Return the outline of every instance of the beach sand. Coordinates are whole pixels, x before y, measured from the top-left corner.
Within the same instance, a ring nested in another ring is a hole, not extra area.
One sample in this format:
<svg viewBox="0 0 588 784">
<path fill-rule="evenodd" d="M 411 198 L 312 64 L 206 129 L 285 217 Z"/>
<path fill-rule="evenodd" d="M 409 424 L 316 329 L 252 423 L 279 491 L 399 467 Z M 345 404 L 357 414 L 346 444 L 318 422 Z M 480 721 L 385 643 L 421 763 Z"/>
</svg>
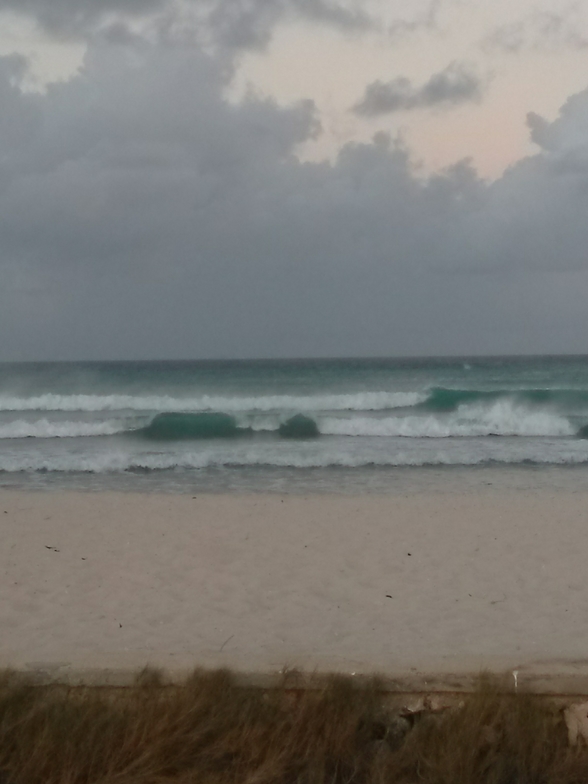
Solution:
<svg viewBox="0 0 588 784">
<path fill-rule="evenodd" d="M 474 492 L 365 496 L 181 495 L 122 493 L 0 491 L 1 550 L 0 555 L 0 664 L 28 668 L 139 667 L 149 664 L 172 669 L 199 665 L 261 672 L 296 666 L 309 670 L 382 673 L 517 668 L 544 661 L 554 667 L 581 665 L 588 659 L 588 493 L 479 489 Z"/>
</svg>

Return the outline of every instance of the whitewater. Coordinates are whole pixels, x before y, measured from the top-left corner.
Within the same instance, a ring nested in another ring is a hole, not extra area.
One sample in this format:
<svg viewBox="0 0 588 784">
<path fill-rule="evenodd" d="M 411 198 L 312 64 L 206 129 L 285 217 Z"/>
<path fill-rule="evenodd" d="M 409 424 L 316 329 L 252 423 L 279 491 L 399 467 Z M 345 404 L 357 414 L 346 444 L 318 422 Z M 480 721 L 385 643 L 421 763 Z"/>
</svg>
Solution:
<svg viewBox="0 0 588 784">
<path fill-rule="evenodd" d="M 535 466 L 588 467 L 588 359 L 584 357 L 526 357 L 521 358 L 409 359 L 206 362 L 56 363 L 0 365 L 0 484 L 36 482 L 59 486 L 73 477 L 91 487 L 93 477 L 100 477 L 101 486 L 133 486 L 139 476 L 144 487 L 156 474 L 158 486 L 177 487 L 180 475 L 184 490 L 196 481 L 199 487 L 221 472 L 227 484 L 237 475 L 240 489 L 303 480 L 311 485 L 331 469 L 335 487 L 338 468 L 350 469 L 359 484 L 375 470 L 382 481 L 404 467 Z"/>
</svg>

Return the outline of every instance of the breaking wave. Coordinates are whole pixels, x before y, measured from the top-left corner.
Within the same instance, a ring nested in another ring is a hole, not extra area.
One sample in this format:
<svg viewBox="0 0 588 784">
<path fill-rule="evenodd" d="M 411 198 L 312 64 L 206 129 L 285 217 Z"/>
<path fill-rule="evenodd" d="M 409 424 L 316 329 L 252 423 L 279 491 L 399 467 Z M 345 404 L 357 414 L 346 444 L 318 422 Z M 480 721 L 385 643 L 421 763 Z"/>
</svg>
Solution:
<svg viewBox="0 0 588 784">
<path fill-rule="evenodd" d="M 45 438 L 69 438 L 82 437 L 105 436 L 113 435 L 127 431 L 127 427 L 124 422 L 118 421 L 86 422 L 65 421 L 61 422 L 52 422 L 46 419 L 33 422 L 19 420 L 0 425 L 0 439 Z"/>
<path fill-rule="evenodd" d="M 162 413 L 155 417 L 149 425 L 137 432 L 145 438 L 153 440 L 169 441 L 189 439 L 191 440 L 225 438 L 234 438 L 252 433 L 251 428 L 240 428 L 234 417 L 223 413 L 204 413 L 200 414 L 180 413 Z"/>
<path fill-rule="evenodd" d="M 228 413 L 285 411 L 300 412 L 357 410 L 362 411 L 373 411 L 416 406 L 425 401 L 427 397 L 426 393 L 414 392 L 363 392 L 352 394 L 336 394 L 309 396 L 280 395 L 247 397 L 232 397 L 205 395 L 195 398 L 179 398 L 168 396 L 96 395 L 67 395 L 47 394 L 31 397 L 0 396 L 0 411 L 63 411 L 72 412 L 129 411 L 171 413 L 180 411 L 189 412 L 211 412 L 222 411 Z"/>
<path fill-rule="evenodd" d="M 345 419 L 329 418 L 322 421 L 320 425 L 321 433 L 332 435 L 431 438 L 504 436 L 539 437 L 562 437 L 575 435 L 575 430 L 567 418 L 547 411 L 533 411 L 505 400 L 499 401 L 490 406 L 476 405 L 460 407 L 455 415 L 444 418 L 432 416 L 416 416 L 377 418 L 366 417 Z"/>
<path fill-rule="evenodd" d="M 167 413 L 157 415 L 150 424 L 136 432 L 145 438 L 164 441 L 211 439 L 231 439 L 252 435 L 254 431 L 251 427 L 239 426 L 236 419 L 228 414 L 215 412 L 195 414 L 185 413 Z M 304 439 L 316 437 L 320 434 L 316 422 L 311 418 L 298 414 L 272 429 L 282 438 L 289 439 Z"/>
<path fill-rule="evenodd" d="M 566 388 L 537 388 L 486 390 L 445 388 L 440 386 L 430 389 L 425 399 L 419 405 L 428 410 L 440 412 L 449 412 L 457 410 L 461 405 L 468 403 L 489 403 L 506 398 L 514 399 L 521 404 L 542 405 L 587 406 L 588 402 L 588 391 L 584 389 Z"/>
<path fill-rule="evenodd" d="M 546 454 L 539 450 L 528 454 L 521 454 L 506 452 L 489 455 L 467 455 L 441 451 L 434 454 L 421 455 L 398 453 L 391 455 L 375 457 L 347 454 L 333 451 L 325 452 L 274 455 L 270 456 L 262 453 L 246 453 L 239 455 L 225 456 L 203 452 L 185 454 L 180 456 L 169 454 L 128 455 L 109 454 L 77 456 L 70 454 L 50 457 L 40 456 L 10 456 L 0 455 L 0 473 L 36 472 L 43 473 L 81 473 L 100 474 L 125 472 L 134 473 L 145 473 L 157 471 L 220 469 L 229 469 L 250 467 L 269 468 L 368 468 L 439 466 L 476 466 L 496 464 L 557 465 L 575 465 L 588 464 L 588 451 L 571 451 L 560 454 Z"/>
<path fill-rule="evenodd" d="M 48 412 L 88 412 L 133 411 L 141 413 L 212 413 L 221 411 L 231 415 L 280 412 L 305 413 L 348 411 L 383 411 L 403 408 L 429 411 L 433 413 L 451 413 L 466 405 L 478 404 L 487 406 L 502 400 L 510 400 L 520 405 L 577 408 L 587 409 L 588 405 L 588 390 L 568 388 L 507 389 L 489 390 L 434 387 L 427 390 L 394 392 L 385 391 L 361 392 L 350 394 L 237 396 L 203 395 L 196 397 L 177 397 L 169 395 L 104 395 L 84 394 L 64 395 L 50 393 L 27 397 L 0 395 L 0 411 L 9 412 L 41 411 Z"/>
<path fill-rule="evenodd" d="M 124 434 L 154 441 L 171 441 L 221 439 L 233 439 L 264 433 L 290 439 L 314 438 L 320 436 L 431 438 L 457 438 L 497 436 L 512 437 L 588 437 L 588 426 L 573 426 L 568 418 L 553 411 L 525 407 L 510 400 L 498 400 L 491 404 L 462 405 L 453 414 L 389 416 L 304 415 L 299 413 L 289 418 L 277 415 L 245 415 L 239 418 L 225 412 L 207 412 L 203 413 L 173 412 L 161 413 L 152 418 L 142 416 L 142 424 L 137 418 L 88 422 L 38 420 L 33 422 L 21 420 L 0 424 L 0 439 L 47 438 L 72 438 Z"/>
</svg>

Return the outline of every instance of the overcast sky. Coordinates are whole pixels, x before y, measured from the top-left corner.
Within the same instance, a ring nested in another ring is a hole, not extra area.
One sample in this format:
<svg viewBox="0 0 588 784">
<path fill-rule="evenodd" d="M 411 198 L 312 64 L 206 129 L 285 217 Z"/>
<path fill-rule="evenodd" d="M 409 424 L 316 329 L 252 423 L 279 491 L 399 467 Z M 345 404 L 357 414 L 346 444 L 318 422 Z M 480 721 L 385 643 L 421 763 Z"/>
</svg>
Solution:
<svg viewBox="0 0 588 784">
<path fill-rule="evenodd" d="M 525 353 L 588 353 L 588 3 L 565 0 L 143 0 L 0 0 L 0 360 L 437 355 Z"/>
</svg>

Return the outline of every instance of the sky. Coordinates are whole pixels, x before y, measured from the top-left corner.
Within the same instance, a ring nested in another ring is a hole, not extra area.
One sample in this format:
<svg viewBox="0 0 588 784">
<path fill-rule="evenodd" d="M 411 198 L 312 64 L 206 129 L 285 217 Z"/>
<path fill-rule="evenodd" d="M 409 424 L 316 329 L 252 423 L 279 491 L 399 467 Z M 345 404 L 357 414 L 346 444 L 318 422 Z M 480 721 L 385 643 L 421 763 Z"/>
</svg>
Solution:
<svg viewBox="0 0 588 784">
<path fill-rule="evenodd" d="M 0 0 L 0 361 L 107 359 L 401 356 L 588 353 L 588 3 L 567 0 L 205 0 Z"/>
</svg>

